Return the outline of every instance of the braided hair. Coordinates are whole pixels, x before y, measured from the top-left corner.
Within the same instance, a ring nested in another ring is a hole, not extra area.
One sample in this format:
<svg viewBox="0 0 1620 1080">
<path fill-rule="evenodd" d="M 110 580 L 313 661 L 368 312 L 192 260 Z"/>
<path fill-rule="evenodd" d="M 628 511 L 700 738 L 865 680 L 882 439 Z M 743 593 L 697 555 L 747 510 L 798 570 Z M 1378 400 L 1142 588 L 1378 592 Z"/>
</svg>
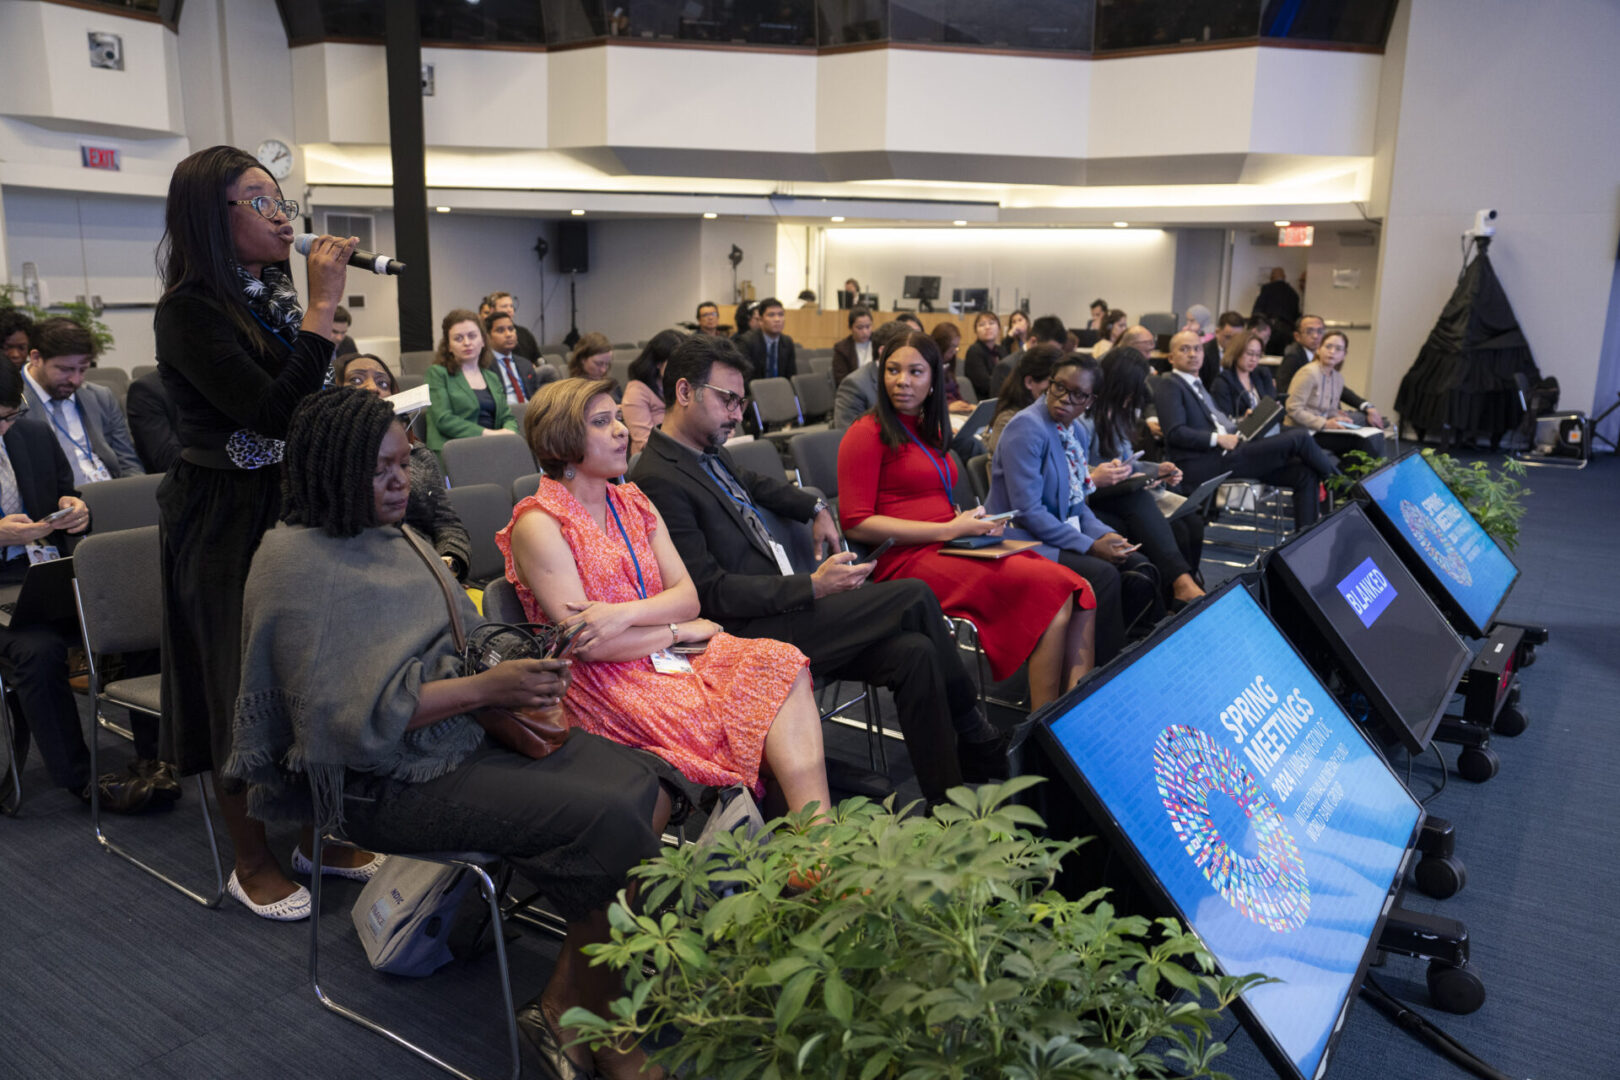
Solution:
<svg viewBox="0 0 1620 1080">
<path fill-rule="evenodd" d="M 331 536 L 345 538 L 359 535 L 365 529 L 376 525 L 372 480 L 381 443 L 390 425 L 398 421 L 391 405 L 377 395 L 353 388 L 331 387 L 305 398 L 293 414 L 287 434 L 282 484 L 283 520 L 289 524 L 323 528 Z"/>
</svg>

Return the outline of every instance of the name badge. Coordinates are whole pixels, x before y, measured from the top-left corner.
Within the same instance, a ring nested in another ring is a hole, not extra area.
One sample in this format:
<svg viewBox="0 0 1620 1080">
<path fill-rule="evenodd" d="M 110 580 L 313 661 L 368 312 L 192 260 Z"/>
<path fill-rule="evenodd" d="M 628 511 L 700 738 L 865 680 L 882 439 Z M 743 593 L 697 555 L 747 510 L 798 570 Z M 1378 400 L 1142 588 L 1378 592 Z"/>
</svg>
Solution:
<svg viewBox="0 0 1620 1080">
<path fill-rule="evenodd" d="M 770 545 L 780 571 L 785 576 L 792 576 L 795 572 L 785 550 L 778 542 L 772 540 Z"/>
<path fill-rule="evenodd" d="M 656 672 L 662 674 L 694 674 L 694 670 L 690 662 L 683 656 L 673 653 L 667 649 L 663 649 L 650 655 L 650 659 Z"/>
<path fill-rule="evenodd" d="M 56 546 L 37 541 L 33 541 L 24 546 L 30 564 L 37 564 L 58 560 L 61 556 Z"/>
</svg>

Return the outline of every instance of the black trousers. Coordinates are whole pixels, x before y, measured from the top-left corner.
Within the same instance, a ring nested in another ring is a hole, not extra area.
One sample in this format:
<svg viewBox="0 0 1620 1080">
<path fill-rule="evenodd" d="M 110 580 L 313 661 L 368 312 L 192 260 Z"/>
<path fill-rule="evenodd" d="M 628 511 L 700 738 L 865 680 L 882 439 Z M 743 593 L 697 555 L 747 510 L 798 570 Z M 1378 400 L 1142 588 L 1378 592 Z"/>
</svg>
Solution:
<svg viewBox="0 0 1620 1080">
<path fill-rule="evenodd" d="M 775 639 L 793 644 L 809 658 L 814 677 L 866 682 L 889 689 L 894 695 L 899 725 L 924 798 L 940 800 L 948 788 L 962 784 L 955 732 L 967 723 L 978 702 L 976 689 L 934 593 L 921 581 L 896 579 L 818 598 L 809 609 L 753 619 L 725 621 L 726 631 L 740 637 Z"/>
<path fill-rule="evenodd" d="M 26 748 L 29 735 L 37 745 L 53 784 L 79 792 L 90 782 L 90 757 L 83 735 L 77 699 L 68 681 L 68 649 L 79 642 L 70 629 L 38 625 L 25 628 L 0 628 L 0 667 L 16 702 L 17 747 Z M 138 758 L 156 758 L 158 717 L 132 711 L 130 720 Z M 28 568 L 27 558 L 19 558 L 0 565 L 0 585 L 20 583 Z"/>
<path fill-rule="evenodd" d="M 1127 627 L 1143 615 L 1159 609 L 1159 575 L 1149 560 L 1139 552 L 1130 554 L 1122 566 L 1116 566 L 1103 558 L 1059 548 L 1057 562 L 1083 577 L 1090 584 L 1096 599 L 1095 620 L 1095 663 L 1100 666 L 1117 656 L 1124 646 Z"/>
<path fill-rule="evenodd" d="M 1191 574 L 1193 569 L 1177 541 L 1171 526 L 1160 511 L 1152 494 L 1144 489 L 1130 493 L 1089 500 L 1092 509 L 1103 522 L 1133 542 L 1141 544 L 1142 551 L 1158 570 L 1163 580 L 1167 585 L 1183 574 Z"/>
<path fill-rule="evenodd" d="M 1222 472 L 1231 471 L 1233 476 L 1291 488 L 1296 528 L 1302 528 L 1315 522 L 1319 515 L 1318 483 L 1337 472 L 1336 460 L 1315 441 L 1309 432 L 1301 428 L 1289 428 L 1276 435 L 1241 443 L 1231 451 L 1206 453 L 1181 461 L 1185 486 L 1189 489 Z"/>
<path fill-rule="evenodd" d="M 1382 432 L 1365 438 L 1354 433 L 1341 431 L 1319 431 L 1314 434 L 1313 439 L 1321 448 L 1335 455 L 1341 455 L 1354 451 L 1362 451 L 1374 457 L 1383 457 L 1385 450 L 1385 438 Z"/>
</svg>

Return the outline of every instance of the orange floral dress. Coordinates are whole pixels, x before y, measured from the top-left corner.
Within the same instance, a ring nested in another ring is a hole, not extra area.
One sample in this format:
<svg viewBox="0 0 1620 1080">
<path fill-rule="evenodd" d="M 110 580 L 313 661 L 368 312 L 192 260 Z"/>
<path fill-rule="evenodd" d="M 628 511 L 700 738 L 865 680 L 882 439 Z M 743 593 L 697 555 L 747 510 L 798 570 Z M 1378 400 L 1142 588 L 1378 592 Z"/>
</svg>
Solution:
<svg viewBox="0 0 1620 1080">
<path fill-rule="evenodd" d="M 759 773 L 766 735 L 800 670 L 809 662 L 793 645 L 766 639 L 744 639 L 717 632 L 703 653 L 688 656 L 694 674 L 658 674 L 649 658 L 615 662 L 574 660 L 572 682 L 563 703 L 572 724 L 614 741 L 656 753 L 695 783 L 720 786 L 742 783 L 762 795 Z M 634 484 L 610 485 L 607 493 L 634 551 L 634 560 L 611 516 L 605 533 L 562 483 L 543 477 L 537 493 L 515 505 L 512 522 L 495 537 L 506 561 L 506 578 L 513 583 L 531 622 L 549 622 L 536 596 L 518 576 L 511 550 L 511 532 L 522 515 L 538 509 L 555 517 L 572 552 L 588 600 L 617 604 L 639 599 L 637 563 L 649 597 L 664 590 L 651 540 L 659 520 L 648 498 Z"/>
</svg>

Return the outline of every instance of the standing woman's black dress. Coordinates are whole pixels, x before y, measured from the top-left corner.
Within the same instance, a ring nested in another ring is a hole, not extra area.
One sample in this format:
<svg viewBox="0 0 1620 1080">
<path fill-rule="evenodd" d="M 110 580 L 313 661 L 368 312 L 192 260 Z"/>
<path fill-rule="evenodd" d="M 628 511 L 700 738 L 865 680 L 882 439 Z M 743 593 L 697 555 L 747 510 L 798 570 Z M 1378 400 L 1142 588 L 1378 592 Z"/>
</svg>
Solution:
<svg viewBox="0 0 1620 1080">
<path fill-rule="evenodd" d="M 250 336 L 237 327 L 221 303 L 199 288 L 181 286 L 160 303 L 155 316 L 156 351 L 161 378 L 178 414 L 177 434 L 183 449 L 158 489 L 163 585 L 163 720 L 160 731 L 160 754 L 187 775 L 211 769 L 229 757 L 231 723 L 240 679 L 243 590 L 253 556 L 264 533 L 280 515 L 280 440 L 299 401 L 322 386 L 333 355 L 334 342 L 318 333 L 261 327 Z"/>
</svg>

